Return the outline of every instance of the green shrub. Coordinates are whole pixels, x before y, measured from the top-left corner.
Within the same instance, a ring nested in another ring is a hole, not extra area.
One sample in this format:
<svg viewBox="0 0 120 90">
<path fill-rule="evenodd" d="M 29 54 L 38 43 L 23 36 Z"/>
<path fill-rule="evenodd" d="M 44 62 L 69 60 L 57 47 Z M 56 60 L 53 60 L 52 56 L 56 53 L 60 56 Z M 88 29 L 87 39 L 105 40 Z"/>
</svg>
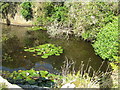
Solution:
<svg viewBox="0 0 120 90">
<path fill-rule="evenodd" d="M 0 2 L 0 14 L 2 19 L 9 19 L 8 16 L 8 15 L 13 18 L 14 18 L 15 15 L 17 11 L 17 6 L 21 3 L 19 2 Z M 8 22 L 7 21 L 7 23 L 8 23 Z"/>
<path fill-rule="evenodd" d="M 64 6 L 54 6 L 54 11 L 53 9 L 52 16 L 50 18 L 51 21 L 54 21 L 55 19 L 60 22 L 60 21 L 64 22 L 66 20 L 67 14 L 67 8 Z"/>
<path fill-rule="evenodd" d="M 39 9 L 42 9 L 42 15 L 38 15 L 37 20 L 38 23 L 47 25 L 48 24 L 49 24 L 54 21 L 57 20 L 59 22 L 64 22 L 66 20 L 68 8 L 64 6 L 64 2 L 49 2 L 45 3 L 42 4 L 44 4 L 42 8 Z M 39 12 L 41 12 L 40 10 Z"/>
<path fill-rule="evenodd" d="M 117 56 L 118 52 L 118 46 L 119 42 L 118 37 L 118 20 L 116 17 L 115 19 L 111 24 L 111 22 L 106 25 L 105 27 L 101 28 L 99 33 L 97 34 L 97 38 L 94 44 L 93 45 L 94 48 L 96 53 L 97 54 L 104 59 L 109 59 L 110 61 L 114 61 L 114 56 Z"/>
<path fill-rule="evenodd" d="M 30 2 L 25 2 L 21 4 L 22 9 L 21 12 L 22 15 L 27 21 L 32 19 L 33 18 L 32 11 L 32 6 Z"/>
<path fill-rule="evenodd" d="M 48 58 L 48 56 L 54 55 L 59 56 L 62 52 L 63 54 L 63 50 L 61 46 L 56 46 L 53 44 L 43 44 L 45 45 L 41 45 L 34 47 L 26 49 L 23 50 L 26 51 L 36 53 L 33 55 L 41 55 L 41 58 Z"/>
<path fill-rule="evenodd" d="M 66 2 L 62 3 L 52 3 L 46 4 L 45 8 L 44 9 L 45 13 L 45 17 L 48 22 L 46 23 L 50 23 L 50 26 L 48 28 L 48 32 L 53 30 L 53 32 L 57 35 L 61 34 L 62 30 L 73 32 L 76 36 L 81 37 L 86 40 L 87 39 L 92 40 L 90 41 L 95 40 L 96 36 L 99 31 L 99 28 L 101 28 L 105 26 L 108 22 L 112 22 L 114 18 L 114 16 L 118 15 L 117 12 L 117 3 L 113 2 L 76 2 L 78 3 L 72 2 Z M 39 19 L 42 20 L 45 22 L 44 19 Z M 54 34 L 50 33 L 48 34 L 52 35 Z M 52 28 L 51 30 L 49 29 Z"/>
<path fill-rule="evenodd" d="M 68 24 L 70 23 L 72 28 L 73 28 L 72 30 L 76 36 L 80 37 L 81 35 L 82 37 L 82 38 L 86 39 L 93 40 L 95 39 L 98 32 L 99 32 L 99 28 L 101 28 L 107 24 L 108 22 L 112 22 L 113 20 L 113 16 L 117 15 L 117 5 L 118 7 L 117 3 L 113 2 L 80 2 L 74 3 L 76 2 L 70 2 L 65 4 L 67 8 L 69 8 L 68 12 L 68 16 L 69 20 Z"/>
</svg>

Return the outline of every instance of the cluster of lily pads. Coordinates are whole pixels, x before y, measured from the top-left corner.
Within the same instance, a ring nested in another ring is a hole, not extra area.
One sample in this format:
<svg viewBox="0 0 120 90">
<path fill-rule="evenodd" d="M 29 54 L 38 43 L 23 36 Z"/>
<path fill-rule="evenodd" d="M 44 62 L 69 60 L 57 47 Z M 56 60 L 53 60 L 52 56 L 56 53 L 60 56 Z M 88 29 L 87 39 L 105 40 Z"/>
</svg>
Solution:
<svg viewBox="0 0 120 90">
<path fill-rule="evenodd" d="M 61 46 L 57 46 L 53 44 L 42 44 L 44 45 L 40 45 L 38 46 L 25 49 L 24 50 L 24 51 L 33 52 L 35 56 L 36 55 L 41 55 L 41 58 L 48 58 L 48 56 L 54 55 L 59 56 L 62 52 L 63 54 L 63 50 Z"/>
<path fill-rule="evenodd" d="M 56 82 L 60 80 L 61 80 L 62 76 L 49 73 L 48 71 L 36 71 L 32 69 L 30 70 L 23 70 L 15 71 L 8 75 L 10 76 L 7 78 L 9 82 L 16 84 L 25 85 L 34 85 L 44 87 L 51 87 L 55 86 Z"/>
</svg>

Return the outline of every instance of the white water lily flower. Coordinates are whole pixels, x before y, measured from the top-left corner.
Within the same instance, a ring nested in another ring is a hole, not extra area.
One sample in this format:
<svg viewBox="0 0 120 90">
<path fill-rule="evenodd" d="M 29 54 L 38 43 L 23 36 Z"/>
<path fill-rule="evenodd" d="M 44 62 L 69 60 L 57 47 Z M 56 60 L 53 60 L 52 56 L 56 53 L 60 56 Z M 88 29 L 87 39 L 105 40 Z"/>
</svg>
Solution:
<svg viewBox="0 0 120 90">
<path fill-rule="evenodd" d="M 29 74 L 30 73 L 26 73 L 27 77 Z"/>
<path fill-rule="evenodd" d="M 39 74 L 39 71 L 37 71 L 37 74 Z"/>
</svg>

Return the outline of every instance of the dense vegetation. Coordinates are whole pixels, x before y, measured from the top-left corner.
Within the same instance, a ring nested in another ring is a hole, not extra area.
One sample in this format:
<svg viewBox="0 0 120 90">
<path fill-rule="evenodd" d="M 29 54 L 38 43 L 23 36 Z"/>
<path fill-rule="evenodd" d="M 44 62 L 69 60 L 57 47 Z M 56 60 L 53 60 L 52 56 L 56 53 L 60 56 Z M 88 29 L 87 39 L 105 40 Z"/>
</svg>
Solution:
<svg viewBox="0 0 120 90">
<path fill-rule="evenodd" d="M 112 61 L 116 60 L 115 59 L 114 57 L 118 55 L 118 48 L 119 44 L 118 35 L 118 20 L 116 17 L 115 19 L 111 24 L 111 22 L 106 25 L 105 27 L 101 28 L 99 33 L 97 34 L 97 38 L 94 44 L 93 45 L 94 48 L 97 54 L 99 55 L 104 59 L 108 59 Z"/>
<path fill-rule="evenodd" d="M 101 28 L 105 26 L 108 22 L 112 22 L 114 16 L 118 15 L 117 10 L 117 3 L 113 2 L 91 2 L 83 3 L 85 2 L 80 2 L 74 3 L 76 2 L 71 3 L 67 2 L 59 3 L 58 2 L 56 3 L 50 2 L 52 3 L 42 3 L 39 5 L 43 4 L 43 10 L 41 15 L 38 14 L 37 20 L 38 24 L 43 24 L 48 25 L 50 26 L 47 26 L 49 34 L 52 36 L 54 35 L 56 37 L 61 34 L 59 33 L 63 30 L 71 32 L 73 32 L 76 36 L 81 37 L 88 40 L 95 40 L 96 36 L 99 31 L 99 28 Z"/>
<path fill-rule="evenodd" d="M 16 9 L 19 4 L 20 3 L 14 2 L 0 2 L 0 9 L 1 17 L 7 19 L 9 14 L 11 17 L 15 17 L 14 16 L 17 11 L 17 9 Z"/>
<path fill-rule="evenodd" d="M 25 2 L 21 4 L 22 10 L 21 8 L 21 13 L 22 15 L 27 21 L 32 19 L 33 18 L 32 11 L 32 6 L 30 2 Z"/>
</svg>

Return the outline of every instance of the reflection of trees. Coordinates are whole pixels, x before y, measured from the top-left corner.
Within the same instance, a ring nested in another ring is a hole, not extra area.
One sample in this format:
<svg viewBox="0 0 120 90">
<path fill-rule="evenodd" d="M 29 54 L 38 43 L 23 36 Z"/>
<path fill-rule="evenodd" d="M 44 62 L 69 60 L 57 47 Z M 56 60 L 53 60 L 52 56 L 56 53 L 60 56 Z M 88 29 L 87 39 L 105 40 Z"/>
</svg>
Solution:
<svg viewBox="0 0 120 90">
<path fill-rule="evenodd" d="M 14 17 L 17 12 L 17 7 L 19 3 L 17 2 L 0 2 L 0 9 L 1 7 L 0 12 L 1 14 L 3 19 L 6 19 L 7 24 L 10 24 L 10 19 L 9 21 L 8 15 L 10 15 L 13 19 Z"/>
<path fill-rule="evenodd" d="M 9 67 L 12 68 L 18 68 L 23 66 L 24 67 L 29 68 L 28 64 L 29 65 L 32 65 L 32 63 L 29 58 L 29 60 L 25 60 L 27 59 L 23 56 L 28 56 L 29 55 L 27 52 L 28 55 L 25 54 L 27 53 L 22 52 L 23 48 L 22 43 L 21 45 L 19 38 L 18 40 L 17 36 L 13 36 L 13 37 L 8 39 L 8 40 L 3 43 L 3 47 L 2 52 L 3 50 L 3 55 L 4 59 L 7 59 L 3 61 L 3 66 Z M 11 59 L 9 61 L 8 59 L 10 55 L 12 59 L 12 61 L 10 61 Z M 7 56 L 5 56 L 5 53 L 7 53 Z M 31 59 L 33 59 L 32 57 Z"/>
<path fill-rule="evenodd" d="M 47 33 L 43 31 L 44 32 L 40 31 L 28 31 L 26 34 L 26 36 L 24 40 L 25 46 L 30 46 L 31 47 L 36 46 L 41 44 L 48 43 L 50 40 L 48 37 Z"/>
<path fill-rule="evenodd" d="M 21 48 L 20 45 L 19 38 L 18 40 L 17 36 L 13 36 L 13 37 L 8 39 L 8 40 L 3 43 L 3 53 L 4 51 L 10 53 L 15 52 L 19 49 Z"/>
</svg>

